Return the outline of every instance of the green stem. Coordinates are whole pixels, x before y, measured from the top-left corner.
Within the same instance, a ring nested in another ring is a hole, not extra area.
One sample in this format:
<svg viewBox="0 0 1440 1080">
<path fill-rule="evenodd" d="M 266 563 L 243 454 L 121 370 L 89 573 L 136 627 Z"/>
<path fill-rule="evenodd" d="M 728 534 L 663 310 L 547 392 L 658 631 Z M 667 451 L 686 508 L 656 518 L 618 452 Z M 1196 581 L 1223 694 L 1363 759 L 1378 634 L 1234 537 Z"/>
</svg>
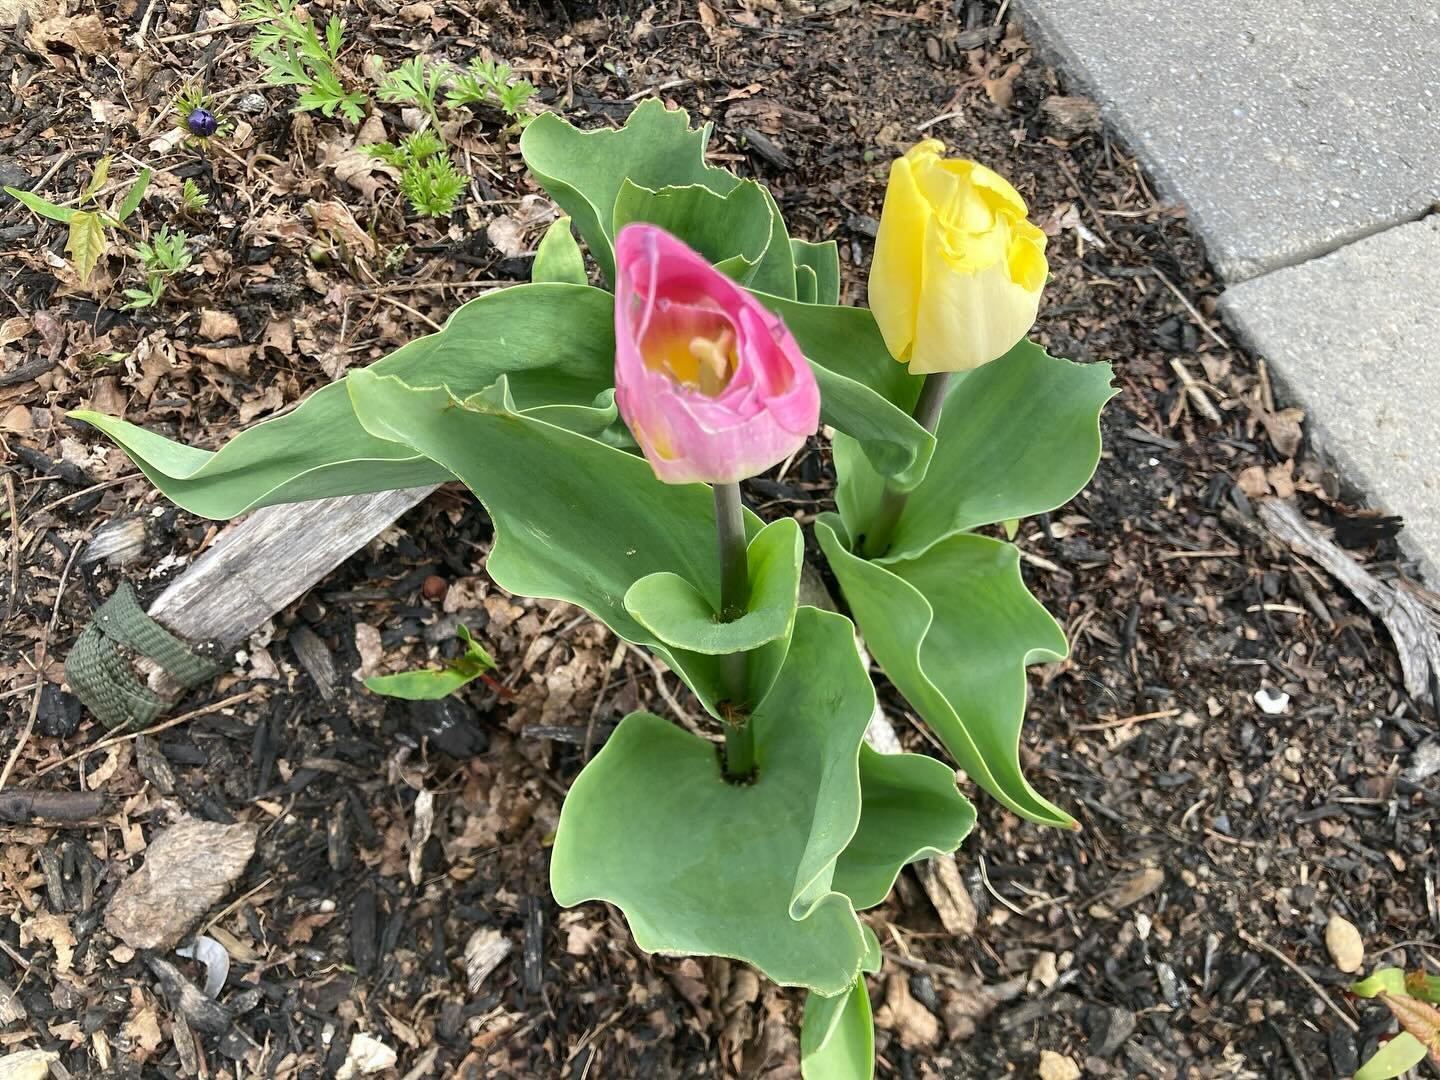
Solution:
<svg viewBox="0 0 1440 1080">
<path fill-rule="evenodd" d="M 729 622 L 745 614 L 749 599 L 749 573 L 742 501 L 738 484 L 714 484 L 714 496 L 721 571 L 721 620 Z M 725 752 L 724 765 L 727 776 L 735 781 L 750 778 L 755 768 L 753 733 L 747 713 L 747 657 L 744 651 L 724 655 L 721 660 L 726 696 Z"/>
<path fill-rule="evenodd" d="M 891 482 L 887 481 L 882 496 L 880 505 L 870 529 L 861 539 L 860 550 L 863 557 L 870 559 L 879 558 L 887 552 L 892 542 L 894 531 L 909 497 L 909 492 L 896 489 Z M 912 414 L 913 418 L 928 432 L 933 434 L 940 418 L 950 378 L 949 371 L 927 374 Z"/>
</svg>

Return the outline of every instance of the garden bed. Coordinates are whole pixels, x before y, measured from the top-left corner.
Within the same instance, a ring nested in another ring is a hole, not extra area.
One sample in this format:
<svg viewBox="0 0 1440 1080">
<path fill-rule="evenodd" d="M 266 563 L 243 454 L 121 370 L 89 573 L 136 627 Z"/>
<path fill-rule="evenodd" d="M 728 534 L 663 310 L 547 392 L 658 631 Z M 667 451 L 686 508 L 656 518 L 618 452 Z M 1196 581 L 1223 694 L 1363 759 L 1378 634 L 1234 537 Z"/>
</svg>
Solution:
<svg viewBox="0 0 1440 1080">
<path fill-rule="evenodd" d="M 524 182 L 513 138 L 488 114 L 453 135 L 474 184 L 452 222 L 408 220 L 392 181 L 355 170 L 353 129 L 289 111 L 287 92 L 261 85 L 243 27 L 197 35 L 198 6 L 159 3 L 108 6 L 99 21 L 56 23 L 38 5 L 30 33 L 0 31 L 0 174 L 57 198 L 78 193 L 102 152 L 158 169 L 142 219 L 158 225 L 190 177 L 209 200 L 187 223 L 199 266 L 154 308 L 120 313 L 121 259 L 81 286 L 63 258 L 64 230 L 0 203 L 5 311 L 0 326 L 0 412 L 14 498 L 0 669 L 6 754 L 35 714 L 5 791 L 95 788 L 108 798 L 92 825 L 0 825 L 0 991 L 17 989 L 24 1016 L 0 1020 L 0 1045 L 57 1050 L 71 1075 L 174 1075 L 201 1062 L 210 1075 L 333 1075 L 361 1029 L 397 1050 L 398 1074 L 539 1077 L 798 1075 L 798 1000 L 731 962 L 657 959 L 638 953 L 617 913 L 597 904 L 561 912 L 547 895 L 548 845 L 566 787 L 622 715 L 637 708 L 700 713 L 677 682 L 572 607 L 503 596 L 483 577 L 490 523 L 457 485 L 432 496 L 274 622 L 209 690 L 186 700 L 187 722 L 56 764 L 104 735 L 58 687 L 68 647 L 121 579 L 152 595 L 212 539 L 214 526 L 165 504 L 115 448 L 62 413 L 85 403 L 205 447 L 425 331 L 489 283 L 523 278 L 549 208 Z M 1071 659 L 1036 671 L 1022 755 L 1033 783 L 1083 822 L 1074 834 L 1034 827 L 973 791 L 981 819 L 958 855 L 964 899 L 941 913 L 909 870 L 887 904 L 866 915 L 887 955 L 873 988 L 880 1076 L 1034 1076 L 1043 1050 L 1066 1055 L 1092 1076 L 1346 1076 L 1389 1021 L 1348 997 L 1323 939 L 1332 912 L 1358 927 L 1371 961 L 1420 966 L 1440 921 L 1435 899 L 1433 705 L 1406 697 L 1391 639 L 1348 592 L 1265 533 L 1253 500 L 1287 496 L 1379 570 L 1394 563 L 1393 524 L 1356 509 L 1303 446 L 1303 419 L 1274 401 L 1262 362 L 1233 344 L 1213 311 L 1217 287 L 1180 211 L 1161 202 L 1140 167 L 1031 50 L 1004 5 L 729 4 L 527 5 L 345 5 L 353 47 L 395 66 L 421 49 L 462 61 L 480 47 L 513 62 L 572 123 L 615 124 L 652 92 L 715 125 L 712 157 L 771 186 L 795 235 L 840 242 L 845 303 L 860 302 L 888 160 L 925 133 L 1011 177 L 1050 238 L 1051 281 L 1036 336 L 1056 355 L 1114 362 L 1121 391 L 1102 419 L 1107 449 L 1094 482 L 1071 506 L 1019 526 L 1027 581 L 1071 637 Z M 179 815 L 260 825 L 260 846 L 211 931 L 232 950 L 231 988 L 262 991 L 224 1034 L 181 1034 L 155 969 L 103 927 L 104 903 L 161 825 Z M 370 696 L 350 674 L 418 665 L 442 648 L 462 620 L 497 657 L 502 685 L 419 708 Z M 755 508 L 808 521 L 831 505 L 829 452 L 818 440 L 781 475 L 746 486 Z M 163 143 L 174 93 L 198 79 L 238 126 L 203 151 Z M 137 521 L 125 564 L 85 560 L 87 536 Z M 494 969 L 467 986 L 466 946 L 482 930 L 512 946 Z M 929 738 L 885 688 L 881 702 L 905 745 Z M 416 829 L 417 791 L 433 793 L 434 825 Z"/>
</svg>

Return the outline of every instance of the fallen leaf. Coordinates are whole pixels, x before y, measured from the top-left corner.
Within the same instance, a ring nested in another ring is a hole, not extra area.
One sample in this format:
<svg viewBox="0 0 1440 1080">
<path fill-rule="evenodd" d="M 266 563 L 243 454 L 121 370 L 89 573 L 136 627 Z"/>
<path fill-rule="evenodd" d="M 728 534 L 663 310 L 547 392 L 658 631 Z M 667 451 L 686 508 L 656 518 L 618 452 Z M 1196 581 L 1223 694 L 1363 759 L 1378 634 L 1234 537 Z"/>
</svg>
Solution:
<svg viewBox="0 0 1440 1080">
<path fill-rule="evenodd" d="M 36 52 L 76 53 L 82 56 L 93 56 L 113 50 L 118 43 L 110 34 L 100 14 L 90 13 L 76 16 L 56 16 L 38 21 L 27 35 L 27 41 Z"/>
<path fill-rule="evenodd" d="M 232 313 L 206 309 L 201 312 L 198 332 L 201 337 L 213 342 L 225 338 L 234 338 L 240 336 L 240 329 L 237 317 Z"/>
<path fill-rule="evenodd" d="M 62 975 L 70 970 L 77 941 L 71 930 L 68 917 L 50 912 L 42 912 L 22 922 L 20 926 L 20 943 L 22 947 L 35 940 L 45 941 L 52 946 L 56 957 L 55 970 Z"/>
<path fill-rule="evenodd" d="M 895 1031 L 904 1047 L 911 1050 L 919 1050 L 935 1046 L 940 1040 L 940 1025 L 937 1018 L 911 996 L 908 986 L 908 981 L 903 975 L 894 975 L 887 981 L 885 1003 L 875 1012 L 874 1019 L 877 1026 Z"/>
</svg>

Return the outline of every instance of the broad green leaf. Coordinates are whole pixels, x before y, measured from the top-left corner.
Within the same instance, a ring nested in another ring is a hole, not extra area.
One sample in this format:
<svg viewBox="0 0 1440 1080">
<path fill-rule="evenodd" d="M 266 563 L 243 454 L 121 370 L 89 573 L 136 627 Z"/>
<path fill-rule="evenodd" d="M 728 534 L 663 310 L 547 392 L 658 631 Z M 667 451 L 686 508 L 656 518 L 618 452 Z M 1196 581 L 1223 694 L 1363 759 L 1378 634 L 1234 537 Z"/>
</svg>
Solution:
<svg viewBox="0 0 1440 1080">
<path fill-rule="evenodd" d="M 691 131 L 687 112 L 667 109 L 657 98 L 640 102 L 621 129 L 577 130 L 555 113 L 543 113 L 527 126 L 520 141 L 524 162 L 541 186 L 573 219 L 607 282 L 615 282 L 612 223 L 614 206 L 626 180 L 655 192 L 667 187 L 700 184 L 725 195 L 740 182 L 731 172 L 704 164 L 709 125 Z"/>
<path fill-rule="evenodd" d="M 1427 1051 L 1424 1044 L 1407 1031 L 1403 1031 L 1380 1047 L 1377 1051 L 1354 1075 L 1353 1080 L 1392 1080 L 1419 1064 L 1426 1057 Z"/>
<path fill-rule="evenodd" d="M 79 211 L 69 208 L 59 206 L 33 193 L 10 186 L 4 188 L 6 193 L 20 202 L 37 215 L 62 223 L 69 223 Z"/>
<path fill-rule="evenodd" d="M 461 656 L 449 661 L 441 669 L 426 669 L 372 677 L 363 680 L 366 688 L 378 694 L 409 700 L 431 700 L 443 698 L 494 668 L 493 658 L 474 640 L 465 625 L 458 625 L 457 634 L 465 648 Z"/>
<path fill-rule="evenodd" d="M 759 293 L 755 297 L 782 318 L 812 365 L 822 394 L 822 421 L 859 442 L 872 476 L 893 476 L 902 487 L 915 484 L 923 476 L 935 446 L 934 438 L 909 416 L 923 382 L 889 356 L 871 313 L 864 309 L 807 304 Z"/>
<path fill-rule="evenodd" d="M 854 984 L 872 949 L 848 898 L 830 888 L 836 861 L 861 818 L 857 754 L 873 705 L 873 691 L 855 649 L 848 619 L 807 606 L 798 615 L 789 655 L 773 689 L 752 714 L 759 774 L 751 784 L 735 786 L 724 778 L 715 745 L 648 713 L 628 716 L 573 784 L 561 812 L 551 864 L 551 890 L 562 907 L 602 899 L 622 908 L 639 947 L 655 953 L 728 956 L 751 963 L 777 982 L 839 995 Z"/>
<path fill-rule="evenodd" d="M 803 271 L 808 271 L 815 284 L 816 295 L 809 298 L 802 295 L 796 297 L 803 302 L 832 306 L 839 304 L 840 275 L 838 250 L 835 240 L 816 243 L 791 238 L 790 244 L 797 271 L 797 284 Z"/>
<path fill-rule="evenodd" d="M 117 214 L 119 222 L 123 222 L 129 218 L 139 206 L 152 178 L 152 171 L 148 168 L 142 168 L 137 178 L 126 193 Z"/>
<path fill-rule="evenodd" d="M 859 760 L 862 791 L 862 815 L 859 828 L 837 864 L 833 887 L 847 895 L 858 911 L 873 907 L 884 901 L 903 866 L 921 859 L 954 851 L 969 833 L 975 822 L 975 807 L 957 790 L 953 770 L 934 758 L 915 754 L 882 754 L 862 745 Z"/>
<path fill-rule="evenodd" d="M 1100 455 L 1099 411 L 1114 393 L 1109 364 L 1081 365 L 1047 355 L 1039 346 L 1025 340 L 1003 357 L 954 380 L 936 434 L 936 448 L 924 478 L 914 489 L 896 527 L 890 558 L 914 554 L 949 534 L 1054 509 L 1071 499 L 1091 477 Z M 852 468 L 840 474 L 836 500 L 851 536 L 859 539 L 873 512 L 877 487 Z"/>
<path fill-rule="evenodd" d="M 95 266 L 104 254 L 107 244 L 104 223 L 97 212 L 81 211 L 74 214 L 69 223 L 69 229 L 65 250 L 72 258 L 77 274 L 82 281 L 88 280 Z"/>
<path fill-rule="evenodd" d="M 727 193 L 722 195 L 701 184 L 668 187 L 655 191 L 640 186 L 627 179 L 622 185 L 613 209 L 613 236 L 629 223 L 644 222 L 663 227 L 743 284 L 749 283 L 771 239 L 770 203 L 762 187 L 752 181 L 740 181 Z"/>
<path fill-rule="evenodd" d="M 751 540 L 747 549 L 751 586 L 749 611 L 731 622 L 720 621 L 716 608 L 690 581 L 672 572 L 653 573 L 635 582 L 623 597 L 626 610 L 661 642 L 694 652 L 714 655 L 753 650 L 790 634 L 797 605 L 803 545 L 800 529 L 794 519 L 783 518 L 770 523 Z"/>
<path fill-rule="evenodd" d="M 862 977 L 845 993 L 827 998 L 810 991 L 806 996 L 801 1031 L 801 1067 L 804 1080 L 872 1080 L 874 1073 L 874 1034 L 870 1000 Z"/>
<path fill-rule="evenodd" d="M 559 217 L 548 227 L 539 244 L 532 265 L 532 281 L 565 283 L 583 286 L 588 284 L 582 253 L 571 230 L 571 218 Z"/>
<path fill-rule="evenodd" d="M 503 377 L 495 386 L 460 402 L 443 388 L 414 389 L 397 378 L 357 370 L 346 381 L 359 421 L 377 437 L 409 446 L 463 481 L 483 501 L 495 525 L 495 541 L 486 568 L 497 583 L 516 594 L 569 601 L 585 609 L 624 639 L 656 650 L 716 716 L 724 691 L 720 658 L 670 646 L 656 638 L 626 607 L 623 600 L 637 581 L 655 574 L 672 573 L 689 583 L 712 610 L 719 605 L 719 559 L 715 535 L 712 491 L 704 485 L 670 485 L 659 482 L 644 459 L 516 410 Z M 751 673 L 752 695 L 766 688 L 789 643 L 782 639 L 762 648 Z M 753 537 L 760 529 L 758 518 L 746 511 L 747 533 Z M 763 589 L 751 602 L 767 600 L 769 592 Z"/>
<path fill-rule="evenodd" d="M 449 479 L 449 472 L 410 448 L 372 435 L 356 420 L 344 378 L 315 392 L 294 411 L 241 432 L 216 453 L 178 444 L 124 421 L 85 410 L 70 413 L 114 439 L 168 498 L 194 513 L 213 518 L 229 518 L 257 506 L 432 484 Z M 446 385 L 460 398 L 490 386 L 504 373 L 519 410 L 559 405 L 574 422 L 589 416 L 592 429 L 609 423 L 613 402 L 613 297 L 599 288 L 548 283 L 515 286 L 467 302 L 451 316 L 442 332 L 414 340 L 366 370 L 378 374 L 395 374 L 416 385 Z"/>
<path fill-rule="evenodd" d="M 1383 992 L 1398 994 L 1407 994 L 1405 971 L 1394 967 L 1375 970 L 1368 978 L 1350 985 L 1350 992 L 1361 998 L 1371 998 Z"/>
<path fill-rule="evenodd" d="M 770 211 L 770 238 L 761 259 L 750 280 L 751 287 L 758 292 L 794 301 L 797 294 L 796 265 L 787 230 L 780 210 L 769 190 L 761 186 L 760 190 Z"/>
<path fill-rule="evenodd" d="M 817 535 L 858 627 L 878 665 L 974 781 L 1015 812 L 1038 823 L 1072 827 L 1074 819 L 1035 792 L 1021 773 L 1018 749 L 1026 702 L 1026 664 L 1063 659 L 1068 649 L 1059 626 L 1027 590 L 1020 575 L 1018 550 L 1008 543 L 968 533 L 952 534 L 918 555 L 879 563 L 851 555 L 849 538 L 836 514 L 823 514 L 816 522 Z"/>
<path fill-rule="evenodd" d="M 103 185 L 108 177 L 113 155 L 108 154 L 101 157 L 96 163 L 89 182 L 82 195 L 82 203 L 92 197 Z"/>
</svg>

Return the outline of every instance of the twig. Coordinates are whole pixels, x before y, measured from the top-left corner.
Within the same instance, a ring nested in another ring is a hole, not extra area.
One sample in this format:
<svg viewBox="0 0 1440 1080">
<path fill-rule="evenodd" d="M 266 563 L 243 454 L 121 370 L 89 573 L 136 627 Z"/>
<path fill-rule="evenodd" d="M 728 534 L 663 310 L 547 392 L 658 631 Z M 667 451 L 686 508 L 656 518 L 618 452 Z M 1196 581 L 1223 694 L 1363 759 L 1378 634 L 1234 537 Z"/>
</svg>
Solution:
<svg viewBox="0 0 1440 1080">
<path fill-rule="evenodd" d="M 160 732 L 185 722 L 243 702 L 263 693 L 264 687 L 256 686 L 248 690 L 164 721 L 142 730 L 111 736 L 67 756 L 36 771 L 29 779 L 36 779 L 54 770 L 90 754 L 121 742 Z"/>
<path fill-rule="evenodd" d="M 1193 321 L 1224 349 L 1228 350 L 1232 347 L 1219 335 L 1191 302 L 1158 268 L 1151 266 L 1148 270 L 1173 293 L 1190 315 Z"/>
<path fill-rule="evenodd" d="M 1259 948 L 1272 955 L 1299 976 L 1302 980 L 1336 1015 L 1352 1033 L 1359 1033 L 1359 1025 L 1336 1004 L 1323 988 L 1292 959 L 1280 950 L 1262 939 L 1252 936 L 1244 929 L 1237 926 L 1237 935 L 1248 944 Z"/>
<path fill-rule="evenodd" d="M 420 319 L 437 332 L 443 331 L 443 327 L 413 307 L 389 295 L 381 293 L 376 295 L 378 299 L 393 306 L 401 309 Z"/>
<path fill-rule="evenodd" d="M 674 695 L 666 683 L 663 671 L 657 658 L 644 647 L 626 646 L 640 656 L 651 668 L 659 692 L 679 720 L 695 734 L 702 734 L 699 724 Z"/>
<path fill-rule="evenodd" d="M 54 509 L 64 504 L 94 492 L 116 486 L 143 476 L 139 471 L 108 481 L 95 484 L 69 494 L 53 501 L 39 508 L 35 513 L 43 513 Z"/>
<path fill-rule="evenodd" d="M 48 655 L 48 646 L 58 619 L 67 580 L 71 569 L 84 544 L 77 541 L 71 549 L 59 580 L 54 606 L 36 651 L 36 669 L 37 677 L 32 700 L 26 722 L 0 774 L 0 791 L 2 791 L 24 748 L 33 730 L 43 692 L 44 682 L 44 670 Z"/>
<path fill-rule="evenodd" d="M 1091 731 L 1106 730 L 1126 726 L 1151 720 L 1169 718 L 1180 714 L 1181 710 L 1178 707 L 1164 710 L 1088 724 L 1075 725 L 1071 730 L 1078 731 Z"/>
<path fill-rule="evenodd" d="M 1205 417 L 1215 424 L 1222 424 L 1222 418 L 1215 406 L 1204 392 L 1203 388 L 1191 375 L 1179 359 L 1171 359 L 1170 364 L 1172 369 L 1180 379 L 1192 401 Z"/>
</svg>

